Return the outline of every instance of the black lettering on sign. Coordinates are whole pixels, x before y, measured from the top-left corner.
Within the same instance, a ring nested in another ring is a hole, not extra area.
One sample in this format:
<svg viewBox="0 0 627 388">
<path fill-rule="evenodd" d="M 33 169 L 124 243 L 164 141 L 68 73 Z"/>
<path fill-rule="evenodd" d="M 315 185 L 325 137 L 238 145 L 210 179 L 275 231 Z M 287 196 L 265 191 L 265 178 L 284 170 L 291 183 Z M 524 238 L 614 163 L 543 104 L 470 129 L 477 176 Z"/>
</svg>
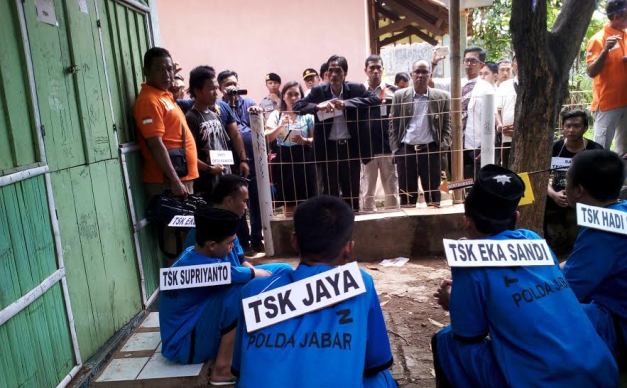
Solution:
<svg viewBox="0 0 627 388">
<path fill-rule="evenodd" d="M 350 288 L 354 288 L 356 290 L 360 289 L 359 288 L 358 284 L 352 276 L 349 270 L 345 270 L 343 273 L 344 291 L 344 293 L 350 292 Z"/>
<path fill-rule="evenodd" d="M 313 291 L 311 285 L 311 283 L 307 283 L 305 286 L 307 291 L 307 297 L 301 301 L 306 306 L 310 306 L 314 301 Z"/>
<path fill-rule="evenodd" d="M 271 296 L 266 297 L 263 303 L 266 310 L 265 314 L 267 318 L 273 318 L 277 316 L 278 312 L 278 307 L 274 304 L 275 300 L 275 297 L 271 295 Z"/>
<path fill-rule="evenodd" d="M 260 322 L 260 318 L 259 307 L 262 303 L 262 301 L 260 300 L 255 300 L 257 301 L 250 302 L 248 306 L 248 307 L 253 309 L 254 311 L 255 318 L 255 322 L 258 323 Z"/>
<path fill-rule="evenodd" d="M 333 277 L 328 276 L 325 278 L 329 284 L 330 284 L 333 289 L 335 296 L 340 295 L 339 284 L 340 273 L 335 273 Z"/>
<path fill-rule="evenodd" d="M 316 279 L 316 291 L 317 295 L 316 298 L 316 302 L 320 302 L 323 297 L 329 299 L 331 298 L 331 295 L 326 288 L 322 279 L 318 279 L 317 281 Z"/>
<path fill-rule="evenodd" d="M 282 293 L 278 294 L 278 301 L 281 314 L 285 314 L 286 312 L 286 308 L 289 308 L 291 312 L 292 311 L 296 310 L 295 306 L 293 304 L 290 300 L 289 298 L 291 293 L 291 290 L 287 290 L 284 294 Z"/>
<path fill-rule="evenodd" d="M 339 323 L 341 324 L 345 324 L 352 323 L 353 321 L 352 317 L 350 317 L 351 310 L 349 309 L 344 309 L 336 311 L 336 315 L 340 316 Z"/>
<path fill-rule="evenodd" d="M 522 291 L 516 292 L 511 295 L 516 307 L 520 307 L 521 302 L 530 303 L 546 297 L 555 292 L 569 287 L 567 281 L 562 277 L 552 279 L 551 283 L 547 282 L 538 283 L 523 289 Z"/>
</svg>

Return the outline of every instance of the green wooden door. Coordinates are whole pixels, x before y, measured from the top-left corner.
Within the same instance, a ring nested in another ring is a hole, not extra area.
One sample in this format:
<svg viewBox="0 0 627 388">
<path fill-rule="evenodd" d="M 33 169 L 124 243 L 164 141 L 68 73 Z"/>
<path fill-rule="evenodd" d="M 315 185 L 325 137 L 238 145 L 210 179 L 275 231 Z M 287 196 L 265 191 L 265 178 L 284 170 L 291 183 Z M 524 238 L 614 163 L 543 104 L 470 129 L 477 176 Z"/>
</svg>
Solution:
<svg viewBox="0 0 627 388">
<path fill-rule="evenodd" d="M 80 355 L 73 350 L 72 329 L 69 318 L 70 310 L 63 287 L 65 273 L 61 256 L 57 257 L 54 233 L 56 226 L 50 206 L 54 201 L 47 189 L 49 185 L 48 169 L 39 142 L 37 117 L 29 75 L 28 51 L 21 29 L 20 9 L 16 1 L 1 1 L 0 6 L 0 34 L 2 41 L 0 48 L 0 387 L 39 387 L 56 386 L 80 361 Z"/>
<path fill-rule="evenodd" d="M 129 219 L 123 175 L 117 148 L 117 137 L 109 96 L 105 64 L 100 44 L 100 35 L 95 0 L 69 1 L 53 0 L 57 26 L 38 21 L 34 0 L 24 2 L 27 29 L 30 40 L 35 82 L 42 123 L 46 129 L 44 138 L 59 222 L 70 297 L 74 311 L 78 343 L 85 359 L 93 354 L 119 329 L 142 309 L 142 301 L 131 223 Z"/>
</svg>

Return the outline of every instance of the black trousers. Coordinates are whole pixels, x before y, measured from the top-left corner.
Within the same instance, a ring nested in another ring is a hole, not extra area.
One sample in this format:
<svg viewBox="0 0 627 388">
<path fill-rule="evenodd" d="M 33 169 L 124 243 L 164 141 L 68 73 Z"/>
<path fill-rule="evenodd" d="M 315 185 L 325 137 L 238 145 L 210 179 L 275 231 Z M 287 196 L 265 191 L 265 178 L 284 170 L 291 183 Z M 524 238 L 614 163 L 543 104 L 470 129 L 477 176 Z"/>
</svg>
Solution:
<svg viewBox="0 0 627 388">
<path fill-rule="evenodd" d="M 481 166 L 481 162 L 479 157 L 481 150 L 479 149 L 468 149 L 463 151 L 464 175 L 465 179 L 473 178 L 473 179 L 477 176 Z"/>
<path fill-rule="evenodd" d="M 360 160 L 356 152 L 352 152 L 350 141 L 344 140 L 336 141 L 328 140 L 326 143 L 326 160 L 316 160 L 322 171 L 323 187 L 323 194 L 340 197 L 346 201 L 355 211 L 359 211 L 360 177 Z"/>
<path fill-rule="evenodd" d="M 398 174 L 401 205 L 412 204 L 416 204 L 418 197 L 418 178 L 419 176 L 425 193 L 425 199 L 427 203 L 439 203 L 441 199 L 440 187 L 441 167 L 441 156 L 436 142 L 432 142 L 426 145 L 416 145 L 418 146 L 403 144 L 395 157 L 396 166 Z"/>
</svg>

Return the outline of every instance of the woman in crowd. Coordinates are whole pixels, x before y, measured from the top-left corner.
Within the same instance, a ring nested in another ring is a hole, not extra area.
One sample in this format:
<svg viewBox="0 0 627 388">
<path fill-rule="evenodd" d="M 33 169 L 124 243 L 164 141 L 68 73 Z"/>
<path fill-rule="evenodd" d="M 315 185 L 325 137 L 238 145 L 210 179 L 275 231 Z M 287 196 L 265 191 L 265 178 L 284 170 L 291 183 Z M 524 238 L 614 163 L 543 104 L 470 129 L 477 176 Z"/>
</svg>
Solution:
<svg viewBox="0 0 627 388">
<path fill-rule="evenodd" d="M 284 85 L 281 92 L 282 97 L 279 110 L 272 111 L 267 121 L 265 132 L 268 142 L 275 144 L 276 158 L 271 161 L 272 178 L 276 189 L 275 200 L 285 206 L 285 215 L 291 215 L 296 204 L 318 194 L 317 193 L 317 180 L 312 148 L 314 120 L 313 115 L 300 115 L 293 111 L 293 104 L 303 97 L 303 90 L 298 82 L 292 81 Z"/>
</svg>

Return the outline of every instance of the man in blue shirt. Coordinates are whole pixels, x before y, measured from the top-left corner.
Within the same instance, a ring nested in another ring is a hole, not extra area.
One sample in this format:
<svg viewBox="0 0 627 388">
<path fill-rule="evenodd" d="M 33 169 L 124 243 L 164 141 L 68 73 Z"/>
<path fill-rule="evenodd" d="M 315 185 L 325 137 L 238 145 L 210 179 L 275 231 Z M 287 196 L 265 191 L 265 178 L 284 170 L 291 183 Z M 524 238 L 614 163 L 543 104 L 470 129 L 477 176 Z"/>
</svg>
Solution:
<svg viewBox="0 0 627 388">
<path fill-rule="evenodd" d="M 606 342 L 615 355 L 619 356 L 625 352 L 625 339 L 627 335 L 627 235 L 585 227 L 580 227 L 573 250 L 565 264 L 563 272 L 565 277 L 578 299 L 585 304 L 584 308 L 600 335 Z M 617 154 L 606 150 L 594 150 L 576 155 L 567 174 L 566 196 L 571 207 L 576 207 L 576 203 L 617 210 L 627 214 L 627 202 L 619 200 L 619 194 L 625 178 L 625 166 Z"/>
<path fill-rule="evenodd" d="M 248 200 L 248 183 L 246 179 L 232 174 L 227 174 L 220 177 L 210 196 L 208 195 L 204 197 L 213 207 L 230 211 L 241 217 L 245 214 Z M 273 274 L 277 274 L 283 271 L 291 271 L 291 267 L 287 264 L 279 263 L 265 264 L 254 267 L 246 258 L 243 249 L 237 236 L 233 243 L 233 248 L 227 256 L 228 261 L 231 263 L 231 272 L 232 282 L 238 284 L 245 283 L 256 277 L 269 276 Z M 196 238 L 196 229 L 192 229 L 188 234 L 184 245 L 186 248 L 194 245 Z M 243 218 L 239 222 L 247 222 Z"/>
<path fill-rule="evenodd" d="M 437 293 L 439 303 L 450 312 L 451 324 L 437 333 L 432 340 L 437 387 L 615 387 L 618 381 L 617 366 L 608 348 L 596 332 L 562 274 L 553 255 L 554 265 L 506 267 L 453 267 L 451 281 L 444 281 Z M 524 190 L 524 183 L 516 174 L 500 166 L 488 165 L 482 168 L 465 202 L 465 216 L 469 238 L 496 240 L 530 240 L 541 239 L 536 233 L 523 229 L 514 229 L 518 213 L 516 209 Z"/>
<path fill-rule="evenodd" d="M 239 378 L 238 387 L 297 387 L 301 388 L 346 387 L 397 387 L 388 370 L 392 363 L 392 356 L 385 324 L 376 291 L 371 277 L 366 271 L 360 270 L 366 291 L 336 304 L 249 332 L 242 314 L 238 329 L 232 371 Z M 354 243 L 351 239 L 354 221 L 352 209 L 338 197 L 321 196 L 310 199 L 298 206 L 294 215 L 294 229 L 293 246 L 300 252 L 301 264 L 292 272 L 265 279 L 255 279 L 242 288 L 242 299 L 284 286 L 330 270 L 351 260 Z"/>
<path fill-rule="evenodd" d="M 163 291 L 160 296 L 159 308 L 162 345 L 162 354 L 169 360 L 183 364 L 204 362 L 208 360 L 215 359 L 211 380 L 218 382 L 231 380 L 230 370 L 235 330 L 237 323 L 239 287 L 232 285 L 192 288 Z M 195 246 L 186 249 L 172 267 L 181 267 L 225 262 L 225 258 L 232 250 L 239 219 L 236 214 L 222 209 L 207 208 L 198 211 L 194 216 L 197 230 Z"/>
<path fill-rule="evenodd" d="M 234 114 L 243 140 L 248 159 L 246 161 L 250 167 L 250 172 L 248 178 L 251 183 L 249 187 L 249 192 L 250 198 L 249 202 L 250 230 L 247 223 L 242 223 L 241 228 L 238 232 L 238 236 L 245 250 L 249 253 L 266 251 L 263 242 L 260 208 L 257 189 L 251 128 L 250 121 L 249 110 L 257 113 L 261 113 L 262 109 L 256 105 L 255 101 L 250 98 L 242 96 L 238 94 L 238 74 L 231 70 L 224 70 L 218 74 L 218 82 L 220 89 L 223 94 L 223 101 L 227 102 Z"/>
</svg>

